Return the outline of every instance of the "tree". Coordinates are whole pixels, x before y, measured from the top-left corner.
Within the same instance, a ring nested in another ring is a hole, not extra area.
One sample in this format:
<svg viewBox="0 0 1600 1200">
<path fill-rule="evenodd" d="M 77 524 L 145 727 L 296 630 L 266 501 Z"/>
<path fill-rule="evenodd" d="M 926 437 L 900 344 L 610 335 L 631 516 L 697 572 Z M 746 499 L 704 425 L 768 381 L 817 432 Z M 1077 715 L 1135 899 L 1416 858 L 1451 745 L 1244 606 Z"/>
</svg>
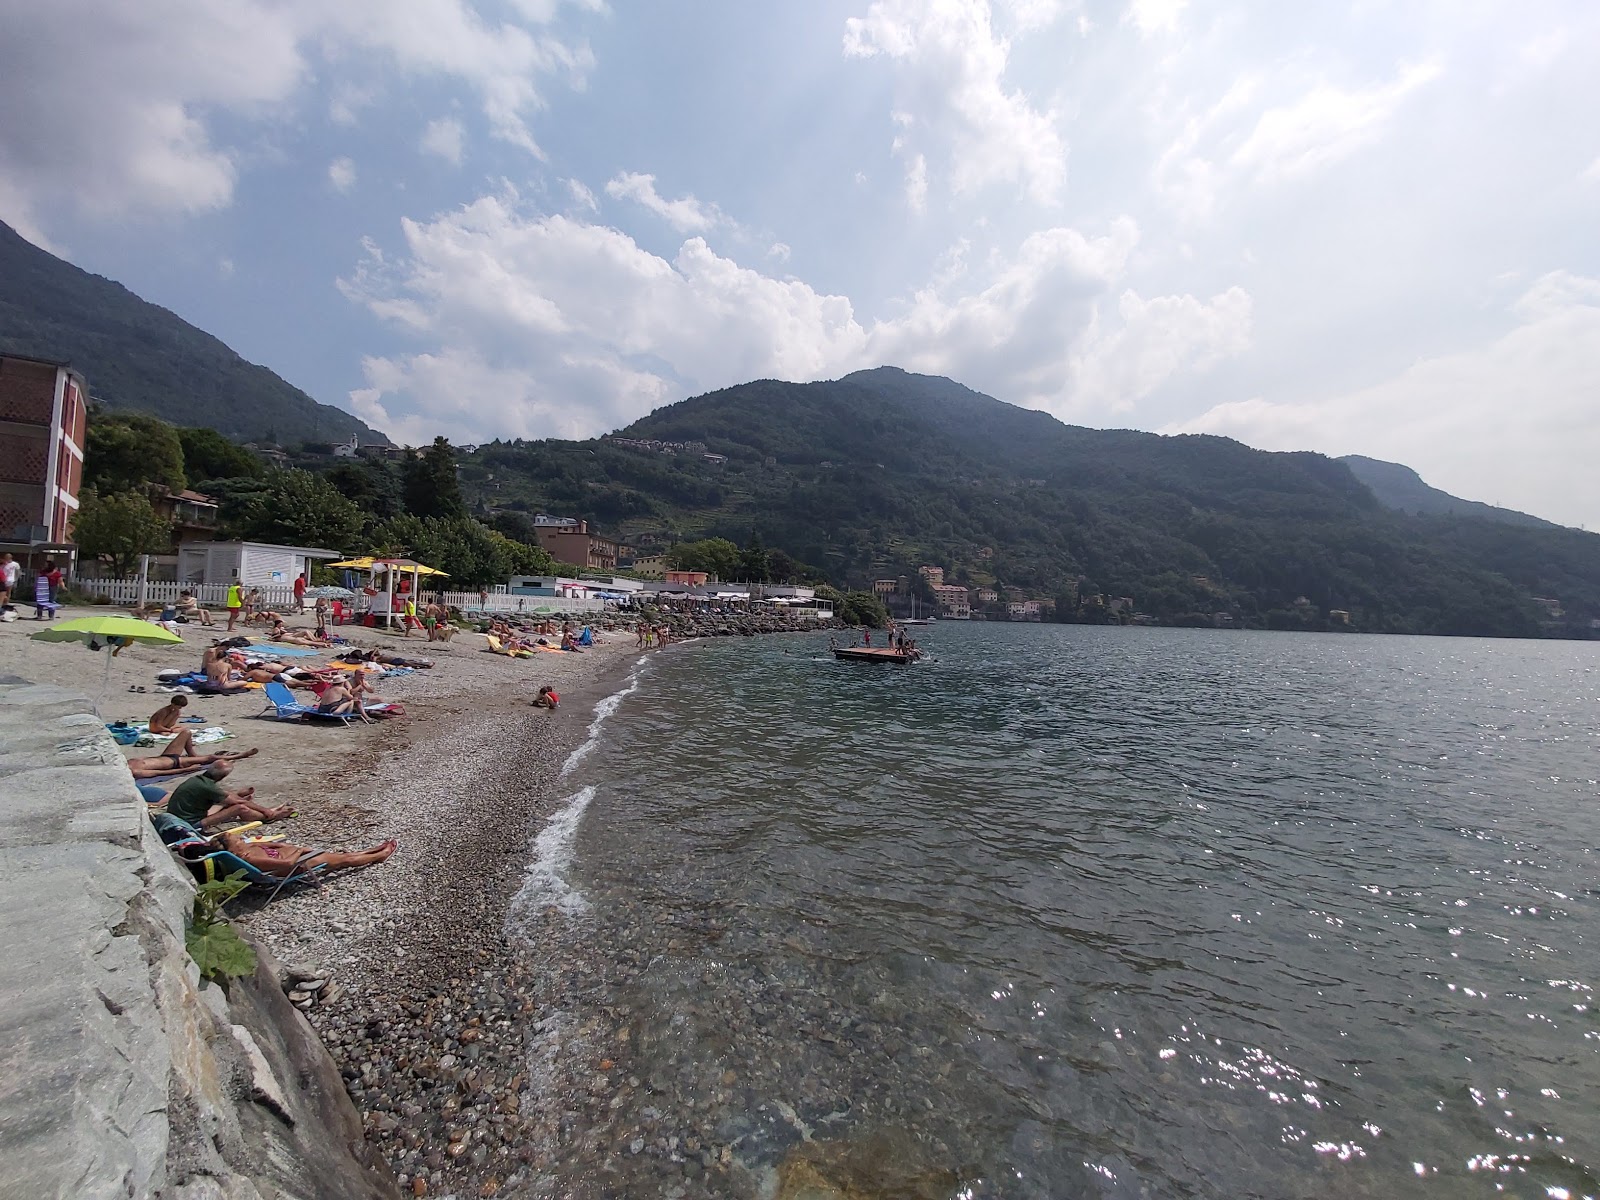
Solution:
<svg viewBox="0 0 1600 1200">
<path fill-rule="evenodd" d="M 365 523 L 362 512 L 323 477 L 301 470 L 294 469 L 269 471 L 258 490 L 235 493 L 224 506 L 224 521 L 236 537 L 272 543 L 327 548 L 343 551 L 360 544 Z"/>
<path fill-rule="evenodd" d="M 90 416 L 86 436 L 83 483 L 106 495 L 144 488 L 153 483 L 177 491 L 186 487 L 183 449 L 176 429 L 165 422 L 143 413 L 96 410 Z"/>
<path fill-rule="evenodd" d="M 343 495 L 364 512 L 369 533 L 378 525 L 406 512 L 402 476 L 390 463 L 380 460 L 340 462 L 324 472 L 324 477 Z"/>
<path fill-rule="evenodd" d="M 740 553 L 740 570 L 745 581 L 759 583 L 768 581 L 770 577 L 770 557 L 768 551 L 764 548 L 758 535 L 753 535 L 749 545 Z"/>
<path fill-rule="evenodd" d="M 669 560 L 677 570 L 703 572 L 722 580 L 733 580 L 742 568 L 741 552 L 736 544 L 724 538 L 712 538 L 694 542 L 681 543 L 671 549 L 668 555 Z"/>
<path fill-rule="evenodd" d="M 376 546 L 382 553 L 408 556 L 447 573 L 452 587 L 471 589 L 493 584 L 504 584 L 511 576 L 549 574 L 555 564 L 546 551 L 513 540 L 469 517 L 423 519 L 407 514 L 385 523 L 375 531 Z"/>
<path fill-rule="evenodd" d="M 178 428 L 176 432 L 181 448 L 184 474 L 191 483 L 202 481 L 247 477 L 262 477 L 265 473 L 265 466 L 257 456 L 210 428 Z"/>
<path fill-rule="evenodd" d="M 97 489 L 90 487 L 80 494 L 80 505 L 73 521 L 73 535 L 83 557 L 110 559 L 114 574 L 125 577 L 134 573 L 141 555 L 161 553 L 169 547 L 172 535 L 172 524 L 156 514 L 148 498 L 135 490 L 101 496 Z"/>
<path fill-rule="evenodd" d="M 446 438 L 438 435 L 429 448 L 406 463 L 403 474 L 405 508 L 415 516 L 449 518 L 466 516 L 467 512 L 459 484 L 455 451 Z"/>
<path fill-rule="evenodd" d="M 883 628 L 888 624 L 889 616 L 887 609 L 881 597 L 870 591 L 851 591 L 846 598 L 847 606 L 854 616 L 851 623 L 864 625 L 874 628 Z"/>
</svg>

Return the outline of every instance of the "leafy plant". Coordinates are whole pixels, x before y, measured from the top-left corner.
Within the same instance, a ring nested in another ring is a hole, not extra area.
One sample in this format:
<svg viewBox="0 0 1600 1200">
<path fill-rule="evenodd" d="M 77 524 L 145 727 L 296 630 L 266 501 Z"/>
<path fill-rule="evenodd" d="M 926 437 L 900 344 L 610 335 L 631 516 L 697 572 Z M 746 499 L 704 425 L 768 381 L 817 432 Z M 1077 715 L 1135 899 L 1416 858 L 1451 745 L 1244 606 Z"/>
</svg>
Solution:
<svg viewBox="0 0 1600 1200">
<path fill-rule="evenodd" d="M 224 878 L 209 881 L 197 887 L 192 916 L 186 934 L 186 946 L 204 978 L 211 979 L 248 976 L 256 970 L 256 952 L 222 915 L 222 908 L 249 887 L 244 871 L 237 871 Z"/>
<path fill-rule="evenodd" d="M 132 573 L 141 555 L 160 553 L 169 545 L 172 534 L 171 523 L 156 514 L 149 500 L 142 494 L 130 491 L 102 496 L 94 487 L 84 489 L 72 526 L 81 556 L 88 559 L 109 558 L 116 574 L 125 576 Z"/>
</svg>

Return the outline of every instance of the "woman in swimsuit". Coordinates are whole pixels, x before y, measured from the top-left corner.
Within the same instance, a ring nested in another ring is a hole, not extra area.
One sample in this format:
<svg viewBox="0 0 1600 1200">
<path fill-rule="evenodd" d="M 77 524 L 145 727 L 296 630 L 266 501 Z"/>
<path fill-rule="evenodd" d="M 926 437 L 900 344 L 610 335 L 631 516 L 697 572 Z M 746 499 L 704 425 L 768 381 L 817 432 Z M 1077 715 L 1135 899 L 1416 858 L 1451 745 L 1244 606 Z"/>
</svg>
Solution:
<svg viewBox="0 0 1600 1200">
<path fill-rule="evenodd" d="M 396 840 L 390 839 L 368 850 L 352 852 L 320 851 L 286 842 L 272 841 L 253 841 L 238 833 L 223 832 L 211 839 L 213 844 L 232 853 L 262 872 L 282 876 L 303 874 L 317 867 L 340 869 L 366 866 L 385 861 L 393 854 L 398 845 Z"/>
</svg>

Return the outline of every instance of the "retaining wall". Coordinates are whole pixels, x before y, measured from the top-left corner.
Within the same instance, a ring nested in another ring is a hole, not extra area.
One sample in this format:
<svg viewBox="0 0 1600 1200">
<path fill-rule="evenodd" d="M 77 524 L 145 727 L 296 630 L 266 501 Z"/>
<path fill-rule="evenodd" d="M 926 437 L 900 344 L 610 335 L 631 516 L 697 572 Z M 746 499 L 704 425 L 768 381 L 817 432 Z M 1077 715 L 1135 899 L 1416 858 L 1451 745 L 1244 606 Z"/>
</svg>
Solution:
<svg viewBox="0 0 1600 1200">
<path fill-rule="evenodd" d="M 155 836 L 120 753 L 81 694 L 0 676 L 0 1196 L 71 1200 L 106 1198 L 372 1200 L 398 1195 L 392 1178 L 366 1147 L 360 1121 L 322 1044 L 279 988 L 274 965 L 263 952 L 256 975 L 222 987 L 202 982 L 183 945 L 193 886 Z"/>
</svg>

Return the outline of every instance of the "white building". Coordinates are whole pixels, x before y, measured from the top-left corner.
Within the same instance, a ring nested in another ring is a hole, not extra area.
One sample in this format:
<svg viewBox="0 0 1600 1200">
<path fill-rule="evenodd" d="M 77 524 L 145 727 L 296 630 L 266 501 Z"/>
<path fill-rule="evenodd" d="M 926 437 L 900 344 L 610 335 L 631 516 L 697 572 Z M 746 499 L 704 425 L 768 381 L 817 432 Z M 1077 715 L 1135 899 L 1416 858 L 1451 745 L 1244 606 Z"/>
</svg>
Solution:
<svg viewBox="0 0 1600 1200">
<path fill-rule="evenodd" d="M 252 586 L 289 585 L 316 560 L 328 561 L 342 559 L 342 552 L 317 548 L 283 546 L 251 542 L 189 542 L 180 546 L 177 557 L 177 578 L 180 583 L 229 584 L 235 581 Z"/>
</svg>

